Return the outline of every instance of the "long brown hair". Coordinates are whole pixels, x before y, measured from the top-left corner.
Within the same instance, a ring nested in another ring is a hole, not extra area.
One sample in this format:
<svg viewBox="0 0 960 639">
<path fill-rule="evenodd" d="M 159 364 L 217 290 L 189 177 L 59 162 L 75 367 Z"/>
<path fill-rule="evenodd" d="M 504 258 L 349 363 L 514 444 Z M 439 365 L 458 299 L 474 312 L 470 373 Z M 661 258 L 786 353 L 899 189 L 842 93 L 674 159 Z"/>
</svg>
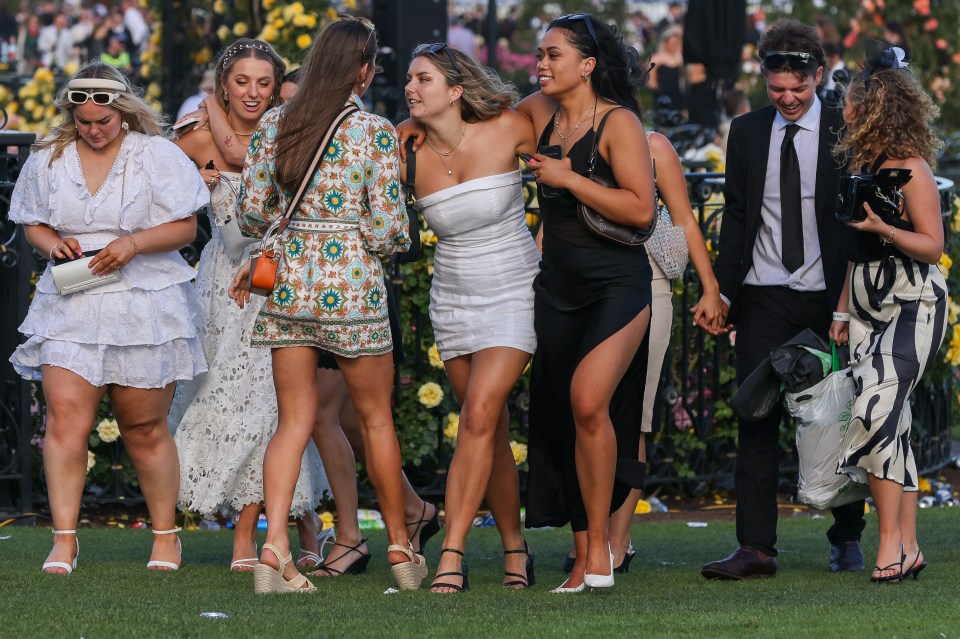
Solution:
<svg viewBox="0 0 960 639">
<path fill-rule="evenodd" d="M 294 192 L 305 174 L 323 136 L 350 96 L 360 70 L 364 64 L 374 64 L 378 46 L 374 26 L 369 21 L 344 16 L 326 27 L 317 37 L 307 55 L 301 70 L 299 89 L 285 105 L 279 122 L 276 143 L 276 180 L 286 192 Z"/>
</svg>

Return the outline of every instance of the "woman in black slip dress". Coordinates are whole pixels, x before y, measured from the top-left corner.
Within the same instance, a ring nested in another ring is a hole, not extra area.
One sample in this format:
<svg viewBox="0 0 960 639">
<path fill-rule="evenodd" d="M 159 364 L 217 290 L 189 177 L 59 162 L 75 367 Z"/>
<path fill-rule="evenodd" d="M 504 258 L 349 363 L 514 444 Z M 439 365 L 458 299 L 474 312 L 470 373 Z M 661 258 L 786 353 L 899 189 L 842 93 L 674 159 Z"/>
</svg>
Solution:
<svg viewBox="0 0 960 639">
<path fill-rule="evenodd" d="M 572 525 L 577 559 L 569 578 L 553 592 L 573 592 L 614 585 L 607 530 L 608 515 L 624 501 L 631 487 L 642 485 L 642 467 L 636 462 L 647 350 L 642 347 L 649 320 L 651 270 L 643 247 L 626 248 L 590 234 L 577 220 L 576 205 L 581 200 L 612 221 L 639 227 L 649 226 L 655 213 L 653 171 L 634 91 L 642 77 L 635 50 L 625 46 L 614 28 L 581 14 L 554 19 L 538 48 L 541 91 L 525 99 L 518 109 L 532 118 L 542 146 L 559 145 L 562 159 L 552 159 L 539 152 L 529 164 L 540 186 L 540 202 L 543 215 L 541 272 L 535 282 L 535 325 L 538 341 L 532 373 L 526 527 Z M 589 158 L 598 138 L 595 175 L 616 186 L 608 189 L 587 179 Z"/>
</svg>

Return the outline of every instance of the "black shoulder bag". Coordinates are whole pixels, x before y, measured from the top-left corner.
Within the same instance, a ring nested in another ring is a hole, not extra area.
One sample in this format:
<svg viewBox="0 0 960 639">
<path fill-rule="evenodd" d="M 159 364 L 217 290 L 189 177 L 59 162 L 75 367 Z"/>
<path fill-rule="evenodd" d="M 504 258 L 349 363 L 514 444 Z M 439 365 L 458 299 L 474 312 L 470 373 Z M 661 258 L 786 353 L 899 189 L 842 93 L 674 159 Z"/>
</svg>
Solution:
<svg viewBox="0 0 960 639">
<path fill-rule="evenodd" d="M 585 228 L 593 234 L 608 241 L 625 246 L 639 246 L 646 242 L 653 234 L 656 227 L 657 218 L 656 211 L 656 200 L 654 200 L 654 213 L 653 220 L 648 228 L 642 229 L 632 227 L 611 221 L 582 202 L 578 202 L 577 209 L 578 218 Z M 606 121 L 609 116 L 616 108 L 607 112 L 602 119 L 599 128 L 595 128 L 594 137 L 589 163 L 587 178 L 607 188 L 613 188 L 615 185 L 595 176 L 594 172 L 600 137 Z"/>
</svg>

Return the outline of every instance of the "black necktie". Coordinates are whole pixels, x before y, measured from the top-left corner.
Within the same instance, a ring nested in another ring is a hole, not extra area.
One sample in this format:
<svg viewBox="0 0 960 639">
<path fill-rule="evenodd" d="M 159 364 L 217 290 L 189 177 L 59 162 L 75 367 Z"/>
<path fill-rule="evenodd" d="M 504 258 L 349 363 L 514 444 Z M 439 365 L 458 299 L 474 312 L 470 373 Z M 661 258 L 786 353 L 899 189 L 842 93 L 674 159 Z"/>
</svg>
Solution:
<svg viewBox="0 0 960 639">
<path fill-rule="evenodd" d="M 795 135 L 800 128 L 797 124 L 791 124 L 786 127 L 780 155 L 781 228 L 782 263 L 792 273 L 801 267 L 804 261 L 803 235 L 801 201 L 801 185 L 799 161 L 793 141 Z"/>
</svg>

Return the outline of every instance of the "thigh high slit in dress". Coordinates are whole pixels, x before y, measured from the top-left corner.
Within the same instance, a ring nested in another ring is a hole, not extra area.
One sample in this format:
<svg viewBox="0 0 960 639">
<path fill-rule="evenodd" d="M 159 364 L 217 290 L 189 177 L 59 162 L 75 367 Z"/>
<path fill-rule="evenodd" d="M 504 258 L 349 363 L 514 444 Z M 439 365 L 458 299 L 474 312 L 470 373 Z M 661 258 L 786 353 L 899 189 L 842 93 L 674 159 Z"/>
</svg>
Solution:
<svg viewBox="0 0 960 639">
<path fill-rule="evenodd" d="M 586 530 L 587 521 L 575 465 L 575 427 L 571 403 L 571 381 L 578 365 L 597 346 L 629 324 L 651 303 L 651 270 L 644 247 L 624 247 L 591 235 L 577 220 L 576 199 L 565 190 L 553 198 L 539 197 L 544 223 L 542 269 L 534 282 L 537 347 L 532 366 L 529 444 L 529 467 L 525 523 L 527 527 L 562 526 L 569 522 L 574 531 Z M 637 461 L 648 343 L 645 339 L 612 397 L 609 409 L 617 440 L 617 471 L 610 511 L 621 507 L 631 488 L 642 486 L 642 465 Z M 592 129 L 571 147 L 569 154 L 574 172 L 586 175 L 595 133 Z M 611 168 L 598 153 L 595 175 L 614 182 Z M 552 119 L 541 136 L 540 145 L 547 144 L 553 129 Z"/>
</svg>

